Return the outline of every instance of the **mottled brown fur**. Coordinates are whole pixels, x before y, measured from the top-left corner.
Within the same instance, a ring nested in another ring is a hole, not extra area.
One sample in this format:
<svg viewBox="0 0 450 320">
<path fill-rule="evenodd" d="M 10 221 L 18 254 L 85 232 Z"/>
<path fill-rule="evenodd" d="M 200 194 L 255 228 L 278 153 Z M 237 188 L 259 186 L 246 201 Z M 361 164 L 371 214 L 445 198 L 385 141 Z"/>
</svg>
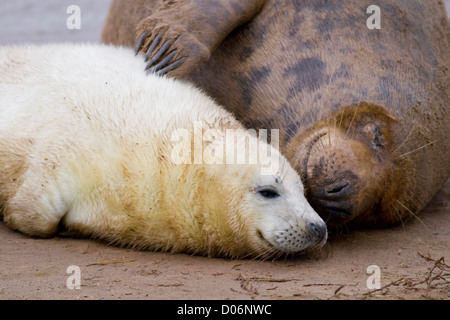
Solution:
<svg viewBox="0 0 450 320">
<path fill-rule="evenodd" d="M 450 88 L 449 72 L 450 64 L 450 34 L 448 21 L 442 1 L 383 0 L 376 3 L 381 8 L 381 30 L 371 30 L 366 27 L 366 9 L 373 1 L 357 1 L 298 0 L 290 1 L 268 0 L 263 4 L 258 3 L 258 10 L 249 10 L 245 20 L 225 14 L 216 14 L 216 18 L 223 17 L 218 26 L 206 23 L 191 10 L 194 0 L 175 1 L 179 16 L 164 15 L 165 1 L 135 1 L 115 0 L 112 6 L 103 36 L 105 42 L 133 46 L 143 23 L 154 17 L 160 17 L 173 30 L 185 29 L 181 37 L 193 37 L 208 48 L 210 59 L 204 64 L 195 64 L 196 57 L 188 57 L 194 62 L 185 69 L 176 69 L 168 75 L 178 77 L 186 76 L 236 115 L 247 127 L 281 129 L 280 147 L 298 172 L 303 173 L 308 191 L 338 180 L 341 170 L 305 177 L 304 157 L 307 142 L 324 127 L 337 128 L 337 134 L 360 142 L 371 150 L 372 144 L 384 146 L 383 152 L 373 155 L 382 177 L 375 182 L 359 176 L 365 185 L 376 184 L 374 192 L 369 194 L 357 189 L 348 199 L 354 203 L 368 202 L 372 204 L 339 221 L 370 225 L 392 224 L 415 214 L 425 206 L 450 175 L 450 117 L 449 110 Z M 232 6 L 235 0 L 203 2 L 200 11 L 210 13 L 217 3 Z M 343 154 L 330 155 L 323 161 L 339 163 L 351 150 L 342 150 Z M 360 174 L 355 168 L 363 169 L 364 163 L 350 163 L 347 168 L 356 178 Z M 223 35 L 229 32 L 224 21 L 235 29 L 222 41 Z M 363 109 L 368 117 L 358 116 Z M 317 159 L 307 160 L 321 162 L 319 154 Z M 388 141 L 385 146 L 379 139 Z M 201 56 L 202 62 L 208 55 Z"/>
</svg>

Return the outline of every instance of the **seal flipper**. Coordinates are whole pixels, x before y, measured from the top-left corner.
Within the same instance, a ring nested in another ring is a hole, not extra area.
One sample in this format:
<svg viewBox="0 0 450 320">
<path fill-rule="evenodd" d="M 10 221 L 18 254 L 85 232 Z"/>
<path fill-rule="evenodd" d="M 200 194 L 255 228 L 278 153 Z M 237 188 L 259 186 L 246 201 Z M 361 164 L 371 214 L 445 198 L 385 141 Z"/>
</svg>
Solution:
<svg viewBox="0 0 450 320">
<path fill-rule="evenodd" d="M 169 71 L 173 70 L 183 63 L 187 58 L 183 57 L 173 62 L 173 59 L 177 53 L 176 49 L 170 52 L 167 57 L 163 59 L 155 65 L 156 61 L 162 57 L 168 50 L 171 43 L 169 39 L 149 61 L 150 56 L 160 41 L 162 36 L 159 32 L 158 34 L 150 46 L 145 57 L 145 61 L 148 63 L 145 69 L 148 70 L 148 73 L 154 73 L 158 75 L 165 75 Z M 145 31 L 139 38 L 137 45 L 135 49 L 136 55 L 142 46 L 142 44 L 144 39 L 149 32 Z"/>
<path fill-rule="evenodd" d="M 186 59 L 185 57 L 181 58 L 174 62 L 172 62 L 177 50 L 174 50 L 166 57 L 157 64 L 155 66 L 154 64 L 167 50 L 170 45 L 170 40 L 168 40 L 158 52 L 152 58 L 148 63 L 145 69 L 149 71 L 147 72 L 154 73 L 158 75 L 165 75 L 169 71 L 173 70 L 183 63 Z M 152 42 L 145 56 L 145 61 L 147 62 L 156 47 L 159 43 L 162 36 L 159 32 L 156 37 Z M 148 34 L 148 31 L 144 31 L 138 40 L 135 49 L 135 55 L 137 55 L 141 49 L 144 41 Z"/>
<path fill-rule="evenodd" d="M 210 54 L 227 35 L 238 26 L 251 20 L 260 10 L 266 0 L 251 0 L 244 3 L 236 0 L 221 1 L 217 0 L 199 0 L 194 3 L 190 1 L 173 1 L 169 3 L 163 3 L 161 7 L 149 16 L 141 20 L 136 29 L 136 45 L 135 50 L 136 54 L 141 51 L 145 53 L 148 63 L 145 69 L 158 74 L 167 74 L 175 78 L 181 78 L 189 74 L 203 63 L 209 60 Z M 181 11 L 184 18 L 179 17 Z"/>
<path fill-rule="evenodd" d="M 181 78 L 190 73 L 203 63 L 208 61 L 210 53 L 208 49 L 187 31 L 176 26 L 170 26 L 170 23 L 158 22 L 161 20 L 151 16 L 142 21 L 137 28 L 143 30 L 138 37 L 137 44 L 135 48 L 136 53 L 145 52 L 145 61 L 148 62 L 145 69 L 160 74 L 166 73 L 170 71 L 170 76 L 174 78 Z"/>
<path fill-rule="evenodd" d="M 62 190 L 57 188 L 53 181 L 48 181 L 48 174 L 43 167 L 42 176 L 37 171 L 28 169 L 24 176 L 27 176 L 15 195 L 4 203 L 4 222 L 11 228 L 31 236 L 41 237 L 45 238 L 54 236 L 57 231 L 60 221 L 69 209 L 68 201 Z M 40 184 L 41 188 L 35 186 Z M 47 173 L 47 177 L 43 176 Z"/>
</svg>

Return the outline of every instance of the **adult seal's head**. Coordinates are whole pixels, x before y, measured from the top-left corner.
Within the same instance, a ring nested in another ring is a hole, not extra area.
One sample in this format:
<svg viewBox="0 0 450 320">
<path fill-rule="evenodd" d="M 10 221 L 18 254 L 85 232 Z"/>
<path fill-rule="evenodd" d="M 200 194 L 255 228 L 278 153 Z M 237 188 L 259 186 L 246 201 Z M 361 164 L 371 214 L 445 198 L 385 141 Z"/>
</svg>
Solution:
<svg viewBox="0 0 450 320">
<path fill-rule="evenodd" d="M 291 159 L 295 159 L 293 164 L 308 186 L 307 196 L 310 201 L 329 225 L 338 225 L 349 222 L 368 221 L 374 220 L 373 213 L 378 212 L 378 219 L 382 219 L 388 222 L 399 218 L 391 212 L 394 208 L 391 200 L 401 194 L 395 181 L 401 182 L 402 188 L 408 188 L 412 181 L 405 172 L 405 166 L 409 168 L 408 162 L 394 152 L 392 141 L 392 129 L 397 121 L 382 108 L 371 104 L 362 104 L 349 107 L 335 114 L 326 121 L 319 123 L 303 134 L 292 139 L 287 149 L 287 153 Z"/>
</svg>

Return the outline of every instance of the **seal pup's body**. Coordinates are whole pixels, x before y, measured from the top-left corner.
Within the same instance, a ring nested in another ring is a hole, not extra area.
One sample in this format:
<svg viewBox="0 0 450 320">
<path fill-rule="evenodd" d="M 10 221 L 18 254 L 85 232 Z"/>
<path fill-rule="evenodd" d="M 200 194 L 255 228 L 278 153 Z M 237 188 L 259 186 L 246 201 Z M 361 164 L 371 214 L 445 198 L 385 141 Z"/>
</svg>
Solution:
<svg viewBox="0 0 450 320">
<path fill-rule="evenodd" d="M 204 145 L 213 146 L 221 142 L 221 134 L 227 129 L 242 129 L 236 134 L 237 152 L 256 152 L 250 148 L 244 150 L 242 139 L 258 139 L 244 134 L 243 128 L 231 115 L 190 85 L 139 72 L 144 65 L 143 57 L 134 57 L 132 50 L 107 46 L 65 44 L 61 45 L 10 47 L 0 48 L 0 203 L 4 220 L 7 225 L 28 235 L 47 237 L 54 235 L 59 227 L 84 235 L 102 239 L 110 243 L 152 250 L 163 250 L 215 256 L 269 258 L 285 252 L 295 252 L 322 244 L 326 237 L 325 224 L 306 201 L 299 177 L 276 149 L 270 149 L 270 160 L 281 159 L 280 166 L 269 174 L 261 175 L 261 164 L 207 164 L 220 161 L 218 152 L 203 153 Z M 216 139 L 204 140 L 200 146 L 172 135 L 180 130 L 199 130 L 204 136 L 209 129 L 215 129 Z M 204 161 L 198 165 L 177 161 L 180 151 L 201 153 Z M 298 234 L 296 240 L 286 234 L 286 239 L 280 237 L 287 232 Z"/>
<path fill-rule="evenodd" d="M 303 179 L 310 202 L 329 224 L 356 224 L 370 226 L 390 225 L 416 215 L 428 202 L 450 176 L 450 53 L 450 29 L 442 1 L 396 0 L 371 1 L 277 0 L 182 0 L 174 1 L 144 0 L 114 0 L 103 33 L 103 42 L 135 46 L 148 53 L 151 64 L 166 42 L 170 44 L 160 59 L 172 54 L 174 63 L 169 62 L 168 76 L 188 79 L 203 89 L 236 116 L 246 126 L 252 128 L 278 128 L 283 133 L 280 148 Z M 366 23 L 372 13 L 366 10 L 374 3 L 380 8 L 381 29 L 369 29 Z M 159 35 L 163 35 L 155 49 L 149 50 Z M 184 58 L 183 65 L 175 63 Z"/>
</svg>

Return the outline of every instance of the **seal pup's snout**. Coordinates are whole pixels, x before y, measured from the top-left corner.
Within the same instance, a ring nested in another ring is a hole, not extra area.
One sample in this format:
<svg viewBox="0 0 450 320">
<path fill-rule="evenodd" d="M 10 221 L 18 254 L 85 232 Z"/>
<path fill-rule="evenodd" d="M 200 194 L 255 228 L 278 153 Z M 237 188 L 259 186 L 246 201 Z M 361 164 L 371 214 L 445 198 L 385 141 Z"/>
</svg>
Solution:
<svg viewBox="0 0 450 320">
<path fill-rule="evenodd" d="M 318 222 L 310 222 L 307 226 L 307 228 L 312 237 L 315 241 L 316 245 L 321 245 L 325 243 L 326 242 L 328 233 L 327 232 L 327 228 L 326 224 L 322 221 Z"/>
<path fill-rule="evenodd" d="M 314 248 L 320 248 L 326 241 L 328 236 L 326 223 L 321 220 L 316 220 L 309 222 L 303 219 L 292 222 L 286 222 L 282 229 L 277 228 L 273 235 L 272 240 L 270 236 L 266 238 L 281 250 L 292 253 L 304 251 L 304 250 Z"/>
</svg>

